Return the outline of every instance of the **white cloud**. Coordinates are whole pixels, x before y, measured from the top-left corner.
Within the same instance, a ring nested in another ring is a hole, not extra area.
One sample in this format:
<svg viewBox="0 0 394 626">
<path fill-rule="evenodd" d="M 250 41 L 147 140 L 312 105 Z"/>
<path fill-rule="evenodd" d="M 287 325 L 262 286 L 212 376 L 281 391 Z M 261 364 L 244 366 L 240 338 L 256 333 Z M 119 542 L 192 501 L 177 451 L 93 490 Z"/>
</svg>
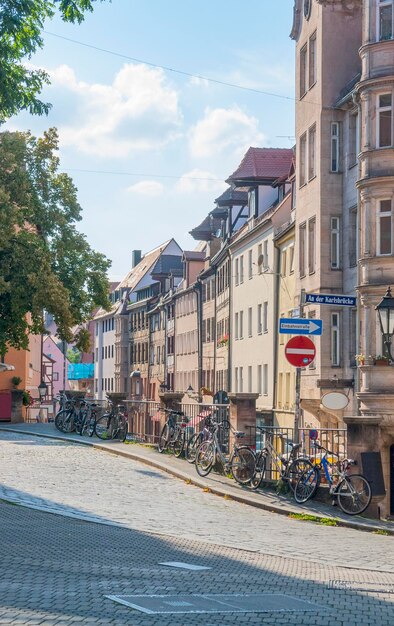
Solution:
<svg viewBox="0 0 394 626">
<path fill-rule="evenodd" d="M 72 122 L 59 128 L 62 145 L 72 145 L 83 152 L 104 157 L 125 157 L 143 151 L 159 149 L 179 136 L 179 131 L 183 118 L 179 105 L 177 91 L 168 83 L 163 70 L 150 68 L 142 64 L 125 64 L 115 76 L 112 84 L 90 83 L 79 80 L 71 67 L 64 65 L 50 71 L 52 88 L 65 90 L 68 97 L 72 93 L 75 112 Z"/>
<path fill-rule="evenodd" d="M 190 149 L 193 156 L 198 157 L 209 157 L 220 154 L 226 150 L 241 154 L 251 145 L 260 145 L 264 140 L 264 135 L 259 131 L 257 118 L 248 115 L 239 108 L 234 106 L 228 109 L 218 108 L 214 109 L 206 108 L 204 117 L 190 130 Z"/>
<path fill-rule="evenodd" d="M 146 180 L 148 181 L 141 181 L 135 184 L 128 187 L 126 191 L 133 193 L 133 192 L 142 195 L 154 197 L 159 196 L 164 192 L 164 186 L 160 183 L 156 181 L 152 181 Z"/>
<path fill-rule="evenodd" d="M 223 191 L 227 185 L 216 176 L 210 172 L 205 171 L 198 169 L 193 169 L 183 175 L 175 185 L 175 190 L 179 193 L 183 193 L 206 192 L 215 193 Z"/>
</svg>

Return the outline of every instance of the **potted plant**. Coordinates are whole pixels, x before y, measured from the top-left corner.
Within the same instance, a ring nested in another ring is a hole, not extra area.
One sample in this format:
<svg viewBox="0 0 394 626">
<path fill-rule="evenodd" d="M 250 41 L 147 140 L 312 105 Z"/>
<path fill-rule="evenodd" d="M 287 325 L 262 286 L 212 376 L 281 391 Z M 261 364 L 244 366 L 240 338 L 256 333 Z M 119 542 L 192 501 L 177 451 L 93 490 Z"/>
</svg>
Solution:
<svg viewBox="0 0 394 626">
<path fill-rule="evenodd" d="M 17 376 L 13 376 L 11 379 L 11 382 L 14 388 L 17 389 L 17 388 L 22 381 L 22 379 L 21 378 Z"/>
<path fill-rule="evenodd" d="M 360 366 L 365 364 L 365 355 L 363 354 L 357 354 L 356 356 L 355 354 L 355 359 L 358 365 Z"/>
<path fill-rule="evenodd" d="M 374 360 L 375 365 L 382 366 L 389 365 L 390 363 L 389 358 L 386 356 L 381 355 L 377 355 Z"/>
<path fill-rule="evenodd" d="M 206 387 L 202 387 L 200 390 L 200 394 L 203 396 L 212 396 L 213 398 L 214 393 Z"/>
</svg>

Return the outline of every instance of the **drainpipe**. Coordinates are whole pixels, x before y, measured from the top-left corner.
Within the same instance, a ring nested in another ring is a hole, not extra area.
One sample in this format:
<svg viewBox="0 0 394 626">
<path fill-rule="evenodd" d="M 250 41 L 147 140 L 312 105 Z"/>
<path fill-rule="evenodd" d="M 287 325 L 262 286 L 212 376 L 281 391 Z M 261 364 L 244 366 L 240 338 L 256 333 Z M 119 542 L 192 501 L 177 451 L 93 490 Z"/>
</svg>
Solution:
<svg viewBox="0 0 394 626">
<path fill-rule="evenodd" d="M 277 406 L 278 383 L 277 379 L 278 373 L 278 348 L 279 340 L 278 325 L 279 313 L 280 283 L 280 256 L 279 247 L 274 239 L 274 265 L 275 269 L 274 310 L 274 356 L 273 379 L 273 408 Z M 275 414 L 273 410 L 273 420 L 274 422 Z"/>
<path fill-rule="evenodd" d="M 214 299 L 214 319 L 215 323 L 214 330 L 214 362 L 213 369 L 214 373 L 213 390 L 215 392 L 220 390 L 216 388 L 216 371 L 217 349 L 217 300 L 216 296 L 217 286 L 217 266 L 215 266 L 214 281 L 215 296 Z"/>
<path fill-rule="evenodd" d="M 197 296 L 197 320 L 198 342 L 198 394 L 202 386 L 202 370 L 203 364 L 202 341 L 202 320 L 203 316 L 202 303 L 202 284 L 200 278 L 197 278 L 196 282 L 193 287 L 193 289 Z"/>
</svg>

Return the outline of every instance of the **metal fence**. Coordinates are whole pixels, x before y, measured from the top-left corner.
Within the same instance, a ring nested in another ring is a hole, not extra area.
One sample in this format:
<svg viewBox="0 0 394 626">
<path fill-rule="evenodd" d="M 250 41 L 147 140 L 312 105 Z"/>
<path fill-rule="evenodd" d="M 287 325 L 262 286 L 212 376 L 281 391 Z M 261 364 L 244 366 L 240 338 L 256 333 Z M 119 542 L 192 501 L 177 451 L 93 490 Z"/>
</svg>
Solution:
<svg viewBox="0 0 394 626">
<path fill-rule="evenodd" d="M 266 477 L 267 481 L 276 481 L 280 479 L 280 469 L 283 468 L 289 457 L 294 441 L 294 429 L 269 426 L 265 426 L 258 428 L 254 427 L 248 427 L 247 444 L 254 446 L 257 452 L 267 447 L 270 451 L 272 445 L 274 452 L 268 455 L 267 462 Z M 314 462 L 319 462 L 324 452 L 316 450 L 314 443 L 317 438 L 319 444 L 333 452 L 341 458 L 346 458 L 347 452 L 347 433 L 346 429 L 323 429 L 319 428 L 315 429 L 304 428 L 300 430 L 300 438 L 301 448 L 299 449 L 298 456 L 306 456 Z"/>
<path fill-rule="evenodd" d="M 200 432 L 203 428 L 205 419 L 210 417 L 220 424 L 224 423 L 225 427 L 219 429 L 218 438 L 224 452 L 228 452 L 229 442 L 229 429 L 227 424 L 229 421 L 229 405 L 225 404 L 183 403 L 178 407 L 189 419 L 186 436 L 188 438 L 196 432 Z"/>
</svg>

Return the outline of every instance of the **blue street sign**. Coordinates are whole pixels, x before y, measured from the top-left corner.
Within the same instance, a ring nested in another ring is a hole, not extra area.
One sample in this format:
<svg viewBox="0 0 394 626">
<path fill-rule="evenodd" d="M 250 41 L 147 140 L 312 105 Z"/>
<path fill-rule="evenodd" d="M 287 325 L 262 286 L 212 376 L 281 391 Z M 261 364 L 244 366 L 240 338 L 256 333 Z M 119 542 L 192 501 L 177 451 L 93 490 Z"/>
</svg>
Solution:
<svg viewBox="0 0 394 626">
<path fill-rule="evenodd" d="M 356 306 L 357 297 L 338 294 L 311 294 L 305 293 L 305 304 L 313 303 L 320 305 L 349 306 L 354 307 Z"/>
<path fill-rule="evenodd" d="M 323 325 L 322 320 L 315 319 L 293 318 L 281 318 L 279 321 L 279 334 L 306 335 L 313 335 L 318 336 L 322 335 Z"/>
</svg>

